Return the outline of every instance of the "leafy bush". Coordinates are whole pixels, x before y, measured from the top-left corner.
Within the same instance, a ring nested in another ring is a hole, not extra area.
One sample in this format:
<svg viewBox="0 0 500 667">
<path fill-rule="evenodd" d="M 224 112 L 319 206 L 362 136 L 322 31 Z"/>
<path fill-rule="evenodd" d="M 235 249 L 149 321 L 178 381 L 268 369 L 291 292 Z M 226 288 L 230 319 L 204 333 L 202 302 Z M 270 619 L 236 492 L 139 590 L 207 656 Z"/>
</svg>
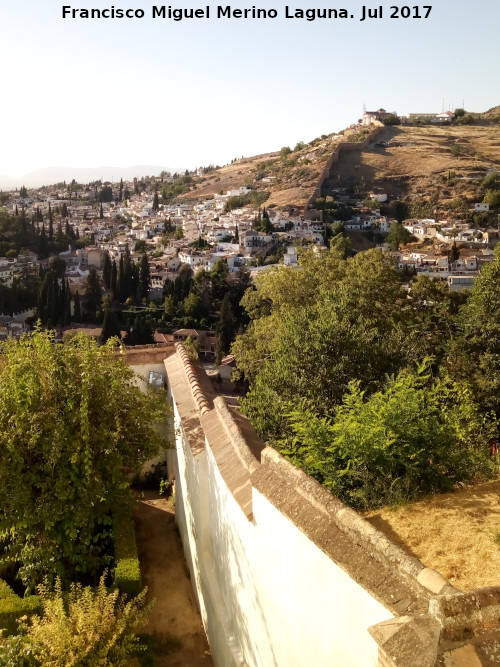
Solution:
<svg viewBox="0 0 500 667">
<path fill-rule="evenodd" d="M 68 594 L 63 594 L 60 580 L 56 581 L 55 591 L 51 593 L 45 585 L 38 587 L 44 614 L 32 618 L 30 623 L 26 622 L 21 625 L 19 635 L 5 639 L 0 638 L 0 665 L 35 666 L 50 665 L 54 667 L 71 667 L 79 665 L 94 667 L 125 666 L 137 651 L 138 639 L 134 633 L 144 622 L 152 606 L 145 603 L 146 589 L 135 598 L 127 602 L 117 591 L 108 592 L 105 585 L 105 575 L 102 575 L 98 590 L 73 584 Z M 15 662 L 9 661 L 15 655 Z"/>
<path fill-rule="evenodd" d="M 64 581 L 79 580 L 88 583 L 97 582 L 101 570 L 110 564 L 109 543 L 112 511 L 127 501 L 125 468 L 137 469 L 159 450 L 164 441 L 153 424 L 166 416 L 166 404 L 162 395 L 143 394 L 135 382 L 135 374 L 116 354 L 111 345 L 99 346 L 89 337 L 77 336 L 63 345 L 55 345 L 50 334 L 37 331 L 33 336 L 3 343 L 3 362 L 0 366 L 0 439 L 2 443 L 0 450 L 0 516 L 3 532 L 1 540 L 2 556 L 5 561 L 21 564 L 19 575 L 24 585 L 33 591 L 46 575 L 60 575 Z"/>
<path fill-rule="evenodd" d="M 1 600 L 8 598 L 16 596 L 14 592 L 11 588 L 3 579 L 0 579 L 0 600 Z"/>
<path fill-rule="evenodd" d="M 386 115 L 383 121 L 384 125 L 400 125 L 401 121 L 399 117 L 395 114 L 390 114 Z"/>
<path fill-rule="evenodd" d="M 483 201 L 491 206 L 496 208 L 500 206 L 500 191 L 493 190 L 488 188 L 484 197 Z"/>
<path fill-rule="evenodd" d="M 452 489 L 457 482 L 469 481 L 477 474 L 487 475 L 491 464 L 488 460 L 486 443 L 495 431 L 495 420 L 481 416 L 465 389 L 454 384 L 430 380 L 428 361 L 415 372 L 406 369 L 388 379 L 386 387 L 366 398 L 357 381 L 350 382 L 343 404 L 336 409 L 333 417 L 321 417 L 303 406 L 288 414 L 295 436 L 293 446 L 283 452 L 348 504 L 364 509 L 414 498 L 421 494 Z"/>
<path fill-rule="evenodd" d="M 474 116 L 470 113 L 465 113 L 465 114 L 461 116 L 456 119 L 455 123 L 461 125 L 470 125 L 474 124 L 475 120 Z"/>
</svg>

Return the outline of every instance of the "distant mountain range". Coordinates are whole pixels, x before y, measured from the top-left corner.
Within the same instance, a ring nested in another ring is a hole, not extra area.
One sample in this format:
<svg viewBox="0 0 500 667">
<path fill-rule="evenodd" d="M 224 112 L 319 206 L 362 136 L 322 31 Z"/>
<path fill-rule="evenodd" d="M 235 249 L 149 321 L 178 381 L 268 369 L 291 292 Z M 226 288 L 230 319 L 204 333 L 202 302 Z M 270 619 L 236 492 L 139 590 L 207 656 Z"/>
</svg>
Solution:
<svg viewBox="0 0 500 667">
<path fill-rule="evenodd" d="M 140 178 L 146 176 L 158 175 L 163 171 L 183 173 L 186 168 L 143 165 L 127 167 L 114 167 L 108 166 L 84 168 L 48 167 L 35 170 L 21 176 L 13 178 L 0 174 L 0 188 L 18 188 L 24 185 L 28 187 L 40 187 L 44 185 L 49 185 L 64 181 L 71 182 L 73 178 L 79 183 L 86 183 L 98 180 L 118 182 L 122 177 L 124 181 L 131 180 L 135 177 Z"/>
</svg>

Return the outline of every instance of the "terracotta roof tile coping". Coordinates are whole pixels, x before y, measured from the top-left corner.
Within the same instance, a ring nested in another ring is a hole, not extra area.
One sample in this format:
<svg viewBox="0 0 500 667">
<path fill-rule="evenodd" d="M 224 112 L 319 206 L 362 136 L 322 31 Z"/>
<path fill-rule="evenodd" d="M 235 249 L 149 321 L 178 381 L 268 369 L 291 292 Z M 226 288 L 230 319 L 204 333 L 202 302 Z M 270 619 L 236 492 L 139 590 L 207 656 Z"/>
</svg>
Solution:
<svg viewBox="0 0 500 667">
<path fill-rule="evenodd" d="M 249 447 L 223 397 L 219 396 L 214 399 L 214 406 L 218 414 L 226 432 L 230 440 L 241 463 L 250 474 L 259 467 L 260 463 L 256 458 L 254 454 Z"/>
<path fill-rule="evenodd" d="M 210 411 L 210 405 L 202 389 L 201 389 L 196 371 L 191 361 L 183 344 L 181 343 L 176 343 L 175 348 L 181 359 L 185 370 L 187 379 L 196 405 L 199 412 L 202 415 Z"/>
</svg>

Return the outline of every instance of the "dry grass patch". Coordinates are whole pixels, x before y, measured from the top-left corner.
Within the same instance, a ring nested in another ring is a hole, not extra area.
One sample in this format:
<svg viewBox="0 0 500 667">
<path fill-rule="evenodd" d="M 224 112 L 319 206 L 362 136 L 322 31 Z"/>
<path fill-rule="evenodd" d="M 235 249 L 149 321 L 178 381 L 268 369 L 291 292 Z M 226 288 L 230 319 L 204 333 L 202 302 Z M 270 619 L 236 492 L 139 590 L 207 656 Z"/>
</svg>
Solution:
<svg viewBox="0 0 500 667">
<path fill-rule="evenodd" d="M 389 507 L 363 514 L 366 519 L 406 551 L 420 559 L 423 564 L 440 572 L 453 586 L 463 591 L 488 586 L 500 585 L 500 480 L 471 487 L 452 493 L 437 495 L 399 507 Z"/>
</svg>

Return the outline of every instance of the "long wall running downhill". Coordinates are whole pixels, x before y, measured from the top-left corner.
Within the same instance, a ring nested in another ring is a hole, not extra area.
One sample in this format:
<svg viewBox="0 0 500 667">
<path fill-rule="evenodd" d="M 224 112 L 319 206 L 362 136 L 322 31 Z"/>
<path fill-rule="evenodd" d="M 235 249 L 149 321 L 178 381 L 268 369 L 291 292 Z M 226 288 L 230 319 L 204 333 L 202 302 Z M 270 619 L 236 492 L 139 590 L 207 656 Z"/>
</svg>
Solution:
<svg viewBox="0 0 500 667">
<path fill-rule="evenodd" d="M 357 666 L 418 667 L 496 664 L 482 661 L 489 647 L 486 636 L 499 645 L 500 587 L 464 594 L 457 591 L 439 574 L 407 554 L 311 478 L 261 442 L 247 420 L 221 397 L 214 397 L 207 375 L 190 361 L 180 343 L 164 363 L 173 410 L 176 451 L 176 516 L 187 562 L 215 664 L 219 667 L 344 667 Z"/>
<path fill-rule="evenodd" d="M 315 190 L 309 200 L 304 209 L 304 216 L 309 219 L 316 216 L 319 212 L 314 209 L 314 203 L 321 195 L 323 185 L 325 180 L 329 178 L 333 164 L 337 163 L 342 152 L 362 151 L 371 143 L 375 141 L 383 131 L 385 127 L 377 121 L 377 125 L 367 136 L 363 142 L 343 142 L 339 143 L 326 163 Z"/>
</svg>

